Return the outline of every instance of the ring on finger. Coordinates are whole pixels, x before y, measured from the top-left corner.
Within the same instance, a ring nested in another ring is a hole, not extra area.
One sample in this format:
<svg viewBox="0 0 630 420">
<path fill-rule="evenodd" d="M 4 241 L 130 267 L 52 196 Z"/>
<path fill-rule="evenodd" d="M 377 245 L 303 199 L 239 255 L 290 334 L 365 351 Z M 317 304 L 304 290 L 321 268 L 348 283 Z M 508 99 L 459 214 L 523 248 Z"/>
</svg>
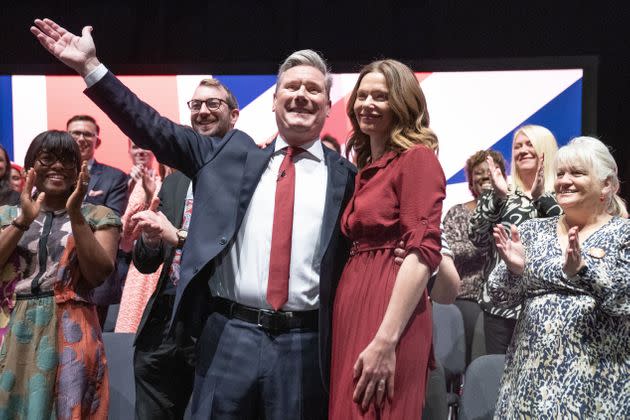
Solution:
<svg viewBox="0 0 630 420">
<path fill-rule="evenodd" d="M 385 387 L 386 383 L 385 379 L 381 379 L 378 383 L 378 388 L 379 390 L 383 390 Z"/>
</svg>

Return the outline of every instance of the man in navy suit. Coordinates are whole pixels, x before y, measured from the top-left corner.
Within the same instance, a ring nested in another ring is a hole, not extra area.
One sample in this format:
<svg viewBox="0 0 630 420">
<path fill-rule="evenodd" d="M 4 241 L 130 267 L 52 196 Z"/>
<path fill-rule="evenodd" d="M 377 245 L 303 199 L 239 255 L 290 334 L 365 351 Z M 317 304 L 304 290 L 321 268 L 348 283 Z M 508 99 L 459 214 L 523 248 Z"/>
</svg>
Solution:
<svg viewBox="0 0 630 420">
<path fill-rule="evenodd" d="M 67 130 L 75 140 L 79 146 L 82 161 L 87 161 L 90 174 L 90 179 L 87 192 L 84 201 L 95 205 L 102 205 L 114 210 L 120 217 L 124 213 L 127 205 L 128 197 L 127 191 L 128 179 L 127 175 L 119 169 L 97 162 L 94 157 L 96 149 L 101 145 L 100 128 L 95 119 L 88 115 L 76 115 L 67 120 Z M 106 279 L 104 283 L 95 289 L 93 299 L 96 305 L 100 323 L 103 327 L 107 314 L 109 305 L 119 303 L 122 293 L 122 288 L 129 264 L 127 255 L 119 250 L 117 258 L 116 270 Z"/>
<path fill-rule="evenodd" d="M 349 252 L 349 245 L 340 233 L 339 222 L 343 209 L 353 192 L 355 168 L 335 152 L 322 147 L 319 135 L 330 109 L 331 77 L 321 57 L 311 50 L 298 51 L 287 58 L 280 68 L 273 103 L 279 133 L 275 141 L 261 151 L 243 131 L 231 130 L 219 141 L 206 141 L 192 129 L 175 124 L 141 101 L 98 61 L 88 26 L 78 38 L 48 19 L 36 21 L 31 30 L 46 49 L 85 78 L 88 86 L 86 93 L 126 134 L 144 148 L 151 149 L 160 161 L 181 171 L 192 179 L 195 201 L 188 237 L 184 245 L 180 277 L 177 288 L 173 318 L 198 335 L 195 386 L 193 393 L 193 416 L 197 418 L 265 418 L 274 419 L 325 418 L 327 405 L 325 388 L 329 375 L 331 313 L 336 286 Z M 268 287 L 275 276 L 269 275 L 273 237 L 277 225 L 292 225 L 288 290 L 279 308 L 269 302 Z M 293 220 L 274 220 L 276 210 L 285 205 L 275 194 L 279 181 L 285 177 L 285 170 L 280 170 L 286 156 L 295 154 L 289 178 L 296 180 Z M 171 329 L 181 324 L 173 321 Z"/>
</svg>

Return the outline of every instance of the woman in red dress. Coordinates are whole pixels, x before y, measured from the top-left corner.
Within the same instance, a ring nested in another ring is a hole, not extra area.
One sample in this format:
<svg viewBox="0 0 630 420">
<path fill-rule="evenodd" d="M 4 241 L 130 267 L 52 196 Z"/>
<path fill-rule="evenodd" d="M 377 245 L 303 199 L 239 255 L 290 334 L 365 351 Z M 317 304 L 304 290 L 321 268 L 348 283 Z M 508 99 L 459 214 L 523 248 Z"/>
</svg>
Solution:
<svg viewBox="0 0 630 420">
<path fill-rule="evenodd" d="M 342 231 L 354 243 L 337 290 L 334 305 L 330 402 L 329 407 L 331 419 L 369 418 L 390 419 L 421 418 L 428 369 L 432 361 L 432 320 L 426 285 L 430 274 L 440 263 L 440 222 L 442 203 L 445 193 L 445 177 L 435 154 L 438 139 L 430 129 L 425 97 L 412 71 L 402 63 L 392 60 L 372 62 L 362 70 L 350 98 L 347 112 L 354 129 L 347 148 L 354 152 L 359 172 L 356 179 L 355 192 L 342 217 Z M 393 249 L 402 240 L 408 253 L 401 265 L 394 264 Z"/>
</svg>

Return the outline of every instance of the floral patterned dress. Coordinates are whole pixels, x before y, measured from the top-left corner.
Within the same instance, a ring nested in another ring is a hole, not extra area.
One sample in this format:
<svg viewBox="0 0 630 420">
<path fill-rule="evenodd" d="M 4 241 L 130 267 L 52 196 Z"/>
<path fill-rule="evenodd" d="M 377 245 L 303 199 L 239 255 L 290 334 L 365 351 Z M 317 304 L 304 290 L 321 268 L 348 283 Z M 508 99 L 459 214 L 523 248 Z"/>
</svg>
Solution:
<svg viewBox="0 0 630 420">
<path fill-rule="evenodd" d="M 107 419 L 109 402 L 107 365 L 97 313 L 91 299 L 93 293 L 81 276 L 69 217 L 64 210 L 52 212 L 42 210 L 27 232 L 23 234 L 14 252 L 3 269 L 1 281 L 13 283 L 15 307 L 10 315 L 8 330 L 0 354 L 0 419 Z M 81 212 L 93 230 L 122 226 L 119 217 L 106 207 L 83 204 Z M 0 226 L 5 227 L 20 213 L 16 206 L 0 207 Z"/>
<path fill-rule="evenodd" d="M 562 270 L 564 258 L 557 236 L 558 217 L 526 221 L 519 229 L 526 252 L 526 267 L 522 276 L 513 275 L 502 261 L 494 270 L 488 282 L 488 291 L 493 303 L 498 306 L 523 305 L 523 312 L 516 325 L 514 336 L 506 357 L 506 367 L 502 380 L 495 415 L 496 419 L 554 419 L 559 418 L 582 419 L 630 419 L 630 220 L 615 217 L 587 238 L 582 245 L 582 255 L 587 267 L 585 272 L 568 279 Z"/>
</svg>

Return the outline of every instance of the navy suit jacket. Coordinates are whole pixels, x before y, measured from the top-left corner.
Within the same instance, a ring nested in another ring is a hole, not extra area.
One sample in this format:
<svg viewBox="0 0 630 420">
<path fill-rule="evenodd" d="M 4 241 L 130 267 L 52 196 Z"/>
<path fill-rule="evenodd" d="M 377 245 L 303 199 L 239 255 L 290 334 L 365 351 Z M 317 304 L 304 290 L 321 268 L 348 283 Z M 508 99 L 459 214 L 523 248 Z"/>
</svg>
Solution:
<svg viewBox="0 0 630 420">
<path fill-rule="evenodd" d="M 84 201 L 95 205 L 103 205 L 113 210 L 118 216 L 122 216 L 125 212 L 128 200 L 127 185 L 127 175 L 119 169 L 100 163 L 95 160 L 90 170 L 90 179 L 87 192 Z M 94 289 L 93 301 L 98 305 L 106 306 L 120 302 L 124 280 L 118 272 L 118 260 L 117 258 L 116 270 L 99 286 Z"/>
<path fill-rule="evenodd" d="M 121 217 L 124 213 L 127 205 L 128 197 L 128 178 L 126 174 L 119 169 L 94 161 L 90 171 L 90 179 L 88 187 L 88 192 L 84 200 L 85 202 L 97 205 L 103 205 L 115 211 Z"/>
<path fill-rule="evenodd" d="M 183 250 L 181 274 L 177 289 L 173 318 L 179 317 L 199 333 L 208 312 L 209 291 L 208 281 L 216 263 L 215 258 L 224 252 L 227 246 L 236 235 L 260 178 L 274 150 L 274 143 L 261 150 L 248 135 L 238 130 L 231 130 L 221 139 L 210 139 L 195 132 L 192 128 L 176 124 L 158 114 L 153 108 L 141 101 L 109 71 L 99 82 L 87 89 L 86 93 L 126 135 L 133 139 L 140 147 L 152 150 L 159 162 L 178 169 L 192 179 L 195 202 L 188 237 Z M 324 384 L 327 388 L 330 358 L 331 321 L 333 301 L 338 282 L 349 253 L 349 242 L 341 235 L 339 222 L 344 208 L 353 193 L 356 168 L 337 153 L 324 148 L 324 158 L 329 173 L 321 236 L 321 249 L 316 250 L 316 256 L 321 258 L 319 327 L 320 347 L 320 363 Z"/>
</svg>

